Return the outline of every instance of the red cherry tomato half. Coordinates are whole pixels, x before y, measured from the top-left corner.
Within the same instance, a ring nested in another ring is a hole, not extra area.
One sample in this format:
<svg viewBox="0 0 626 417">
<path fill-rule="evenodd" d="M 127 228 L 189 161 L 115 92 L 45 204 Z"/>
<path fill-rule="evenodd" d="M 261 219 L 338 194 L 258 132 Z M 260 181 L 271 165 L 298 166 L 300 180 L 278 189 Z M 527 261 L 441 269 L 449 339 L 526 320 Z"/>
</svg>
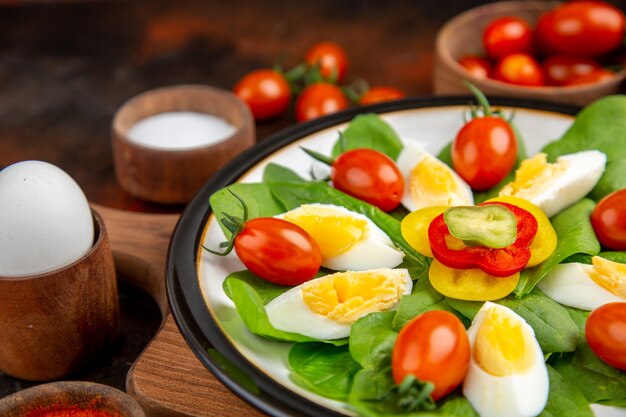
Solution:
<svg viewBox="0 0 626 417">
<path fill-rule="evenodd" d="M 321 42 L 311 47 L 307 52 L 304 59 L 311 65 L 319 65 L 320 71 L 324 78 L 341 82 L 344 78 L 348 70 L 348 59 L 345 50 L 337 44 L 332 42 Z"/>
<path fill-rule="evenodd" d="M 565 84 L 569 86 L 575 85 L 590 84 L 600 82 L 611 79 L 615 76 L 614 72 L 601 68 L 591 72 L 587 74 L 577 76 L 570 79 L 570 80 Z"/>
<path fill-rule="evenodd" d="M 494 70 L 494 78 L 500 81 L 513 84 L 525 86 L 540 86 L 544 85 L 544 76 L 542 67 L 535 58 L 527 54 L 521 53 L 516 53 L 507 56 L 498 61 Z"/>
<path fill-rule="evenodd" d="M 460 320 L 452 313 L 441 310 L 432 310 L 421 314 L 413 319 L 401 329 L 396 340 L 392 354 L 392 372 L 394 380 L 397 384 L 401 383 L 407 375 L 414 375 L 418 380 L 432 382 L 435 386 L 432 396 L 433 400 L 437 401 L 451 392 L 463 381 L 468 370 L 470 358 L 470 345 L 466 331 Z"/>
<path fill-rule="evenodd" d="M 481 79 L 485 79 L 490 77 L 492 72 L 491 64 L 488 59 L 474 56 L 465 56 L 459 60 L 459 64 L 462 66 L 475 77 Z"/>
<path fill-rule="evenodd" d="M 376 150 L 365 148 L 351 150 L 343 153 L 333 162 L 331 173 L 331 179 L 335 188 L 378 207 L 385 212 L 391 211 L 399 205 L 404 191 L 404 178 L 393 160 L 386 155 Z"/>
<path fill-rule="evenodd" d="M 452 160 L 454 170 L 475 190 L 487 190 L 503 180 L 513 168 L 517 157 L 517 143 L 514 132 L 509 123 L 499 117 L 488 116 L 473 119 L 464 125 L 457 135 L 452 146 Z"/>
<path fill-rule="evenodd" d="M 585 330 L 586 339 L 592 351 L 602 360 L 613 367 L 626 371 L 626 302 L 616 302 L 603 305 L 594 310 L 587 319 Z"/>
<path fill-rule="evenodd" d="M 348 100 L 340 88 L 333 84 L 325 83 L 315 83 L 305 88 L 298 97 L 295 104 L 295 109 L 296 119 L 300 122 L 310 120 L 348 108 L 349 104 Z"/>
<path fill-rule="evenodd" d="M 591 222 L 597 237 L 601 244 L 609 249 L 621 251 L 626 250 L 626 189 L 622 189 L 614 192 L 604 197 L 595 207 L 591 215 Z"/>
<path fill-rule="evenodd" d="M 388 101 L 394 100 L 406 97 L 406 94 L 402 91 L 393 87 L 385 86 L 378 86 L 370 88 L 366 93 L 364 93 L 361 97 L 359 101 L 360 105 L 365 105 Z"/>
<path fill-rule="evenodd" d="M 270 69 L 259 69 L 246 74 L 243 78 L 238 81 L 234 88 L 234 93 L 248 105 L 256 121 L 257 120 L 262 120 L 278 116 L 284 112 L 289 105 L 291 97 L 291 91 L 288 83 L 282 74 Z"/>
<path fill-rule="evenodd" d="M 591 58 L 579 57 L 563 55 L 556 55 L 547 58 L 543 63 L 543 66 L 546 77 L 546 83 L 559 86 L 566 85 L 575 78 L 587 75 L 601 68 L 600 64 L 595 60 Z"/>
<path fill-rule="evenodd" d="M 499 18 L 491 22 L 486 28 L 483 33 L 483 44 L 487 55 L 494 59 L 498 59 L 514 53 L 525 53 L 530 54 L 533 50 L 533 34 L 532 29 L 526 21 L 520 18 L 511 16 Z"/>
<path fill-rule="evenodd" d="M 236 237 L 234 243 L 236 253 L 245 266 L 256 275 L 270 282 L 282 285 L 295 286 L 307 281 L 314 277 L 319 270 L 322 260 L 322 254 L 318 244 L 304 229 L 288 221 L 276 218 L 256 218 L 246 222 L 244 228 Z"/>
<path fill-rule="evenodd" d="M 623 12 L 615 6 L 602 1 L 573 1 L 566 2 L 540 17 L 536 30 L 537 44 L 547 53 L 557 53 L 591 57 L 602 55 L 617 49 L 621 45 L 624 35 L 624 24 L 625 20 Z"/>
</svg>

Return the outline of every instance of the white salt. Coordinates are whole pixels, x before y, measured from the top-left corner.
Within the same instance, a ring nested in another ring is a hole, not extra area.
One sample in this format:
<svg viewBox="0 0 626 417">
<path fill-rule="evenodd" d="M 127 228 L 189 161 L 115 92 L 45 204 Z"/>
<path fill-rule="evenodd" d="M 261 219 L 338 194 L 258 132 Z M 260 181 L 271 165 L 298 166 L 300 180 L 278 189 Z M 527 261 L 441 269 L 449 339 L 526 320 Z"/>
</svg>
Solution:
<svg viewBox="0 0 626 417">
<path fill-rule="evenodd" d="M 131 127 L 128 133 L 129 141 L 152 147 L 175 150 L 192 148 L 220 142 L 235 134 L 236 128 L 225 120 L 216 116 L 200 113 L 185 111 L 181 112 L 170 112 L 158 114 L 141 120 Z"/>
</svg>

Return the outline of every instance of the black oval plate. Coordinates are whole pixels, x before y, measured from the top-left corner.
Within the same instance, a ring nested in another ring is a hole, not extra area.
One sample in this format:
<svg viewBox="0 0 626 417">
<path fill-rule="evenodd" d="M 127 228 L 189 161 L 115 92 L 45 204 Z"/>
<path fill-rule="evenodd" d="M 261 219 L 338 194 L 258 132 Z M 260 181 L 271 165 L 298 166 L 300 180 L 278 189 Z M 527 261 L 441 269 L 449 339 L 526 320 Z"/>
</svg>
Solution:
<svg viewBox="0 0 626 417">
<path fill-rule="evenodd" d="M 212 193 L 236 181 L 254 165 L 269 155 L 290 143 L 319 131 L 348 121 L 362 113 L 385 113 L 410 109 L 465 105 L 473 100 L 470 96 L 458 97 L 443 97 L 411 98 L 364 107 L 355 108 L 294 126 L 278 133 L 244 152 L 224 167 L 209 180 L 184 210 L 173 233 L 168 252 L 166 275 L 166 287 L 172 314 L 184 338 L 199 360 L 224 384 L 243 399 L 271 416 L 300 416 L 323 417 L 344 415 L 320 405 L 289 390 L 262 372 L 242 356 L 223 333 L 208 310 L 200 290 L 197 272 L 197 255 L 204 226 L 211 213 L 208 201 Z M 574 116 L 579 109 L 570 106 L 517 99 L 492 98 L 491 105 L 542 110 Z M 239 370 L 234 372 L 224 366 L 224 361 L 209 353 L 216 351 Z M 256 387 L 250 388 L 250 377 Z M 242 380 L 241 371 L 247 376 Z"/>
</svg>

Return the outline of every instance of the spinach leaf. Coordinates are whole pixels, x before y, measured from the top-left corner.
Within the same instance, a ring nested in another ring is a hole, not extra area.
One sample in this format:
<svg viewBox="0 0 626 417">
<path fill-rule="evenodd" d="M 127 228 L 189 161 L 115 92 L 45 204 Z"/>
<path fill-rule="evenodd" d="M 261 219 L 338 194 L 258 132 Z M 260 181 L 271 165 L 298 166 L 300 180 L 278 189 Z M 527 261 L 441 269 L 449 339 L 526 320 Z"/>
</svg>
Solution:
<svg viewBox="0 0 626 417">
<path fill-rule="evenodd" d="M 366 216 L 370 219 L 389 236 L 393 243 L 405 253 L 405 261 L 409 261 L 423 270 L 427 269 L 429 262 L 427 258 L 414 250 L 402 237 L 399 221 L 376 207 L 346 194 L 322 182 L 278 182 L 268 184 L 270 190 L 274 197 L 288 210 L 298 207 L 302 204 L 318 203 L 339 205 Z"/>
<path fill-rule="evenodd" d="M 296 173 L 290 169 L 284 166 L 274 163 L 268 163 L 265 168 L 263 172 L 263 182 L 267 183 L 270 182 L 293 181 L 306 181 Z"/>
<path fill-rule="evenodd" d="M 590 215 L 595 205 L 594 201 L 587 199 L 583 199 L 550 219 L 558 238 L 556 249 L 546 261 L 534 267 L 522 270 L 519 283 L 515 291 L 516 296 L 521 297 L 531 292 L 538 282 L 542 279 L 558 264 L 570 256 L 577 253 L 584 253 L 594 255 L 599 253 L 600 245 L 596 237 L 590 221 Z"/>
<path fill-rule="evenodd" d="M 347 340 L 343 339 L 327 341 L 322 341 L 306 336 L 300 334 L 282 331 L 274 328 L 269 321 L 262 298 L 250 284 L 238 278 L 232 278 L 227 280 L 228 288 L 239 315 L 247 327 L 252 333 L 270 340 L 278 341 L 299 342 L 322 342 L 337 345 L 346 344 Z"/>
<path fill-rule="evenodd" d="M 394 330 L 398 331 L 407 323 L 412 319 L 422 313 L 431 310 L 445 310 L 453 312 L 452 308 L 448 304 L 443 296 L 433 288 L 428 279 L 428 273 L 426 270 L 420 277 L 415 284 L 411 295 L 403 296 L 398 304 L 397 310 L 393 322 L 393 326 Z"/>
<path fill-rule="evenodd" d="M 397 336 L 396 332 L 392 330 L 392 324 L 395 312 L 389 310 L 388 312 L 372 313 L 358 320 L 352 326 L 349 345 L 352 357 L 365 369 L 376 369 L 388 366 L 391 362 L 391 352 Z"/>
<path fill-rule="evenodd" d="M 217 191 L 210 196 L 209 202 L 216 219 L 221 220 L 226 214 L 242 218 L 243 214 L 243 209 L 241 203 L 228 191 L 229 189 L 236 194 L 245 202 L 248 209 L 248 219 L 273 216 L 281 213 L 285 211 L 283 206 L 273 197 L 267 184 L 261 183 L 235 183 Z M 220 221 L 220 226 L 227 237 L 230 237 L 231 233 L 224 227 Z"/>
<path fill-rule="evenodd" d="M 626 264 L 626 251 L 603 251 L 596 255 L 598 256 L 614 262 L 622 263 Z M 592 258 L 594 255 L 578 253 L 568 257 L 561 263 L 571 263 L 575 262 L 587 264 L 592 264 Z"/>
<path fill-rule="evenodd" d="M 566 380 L 575 385 L 585 396 L 589 402 L 594 403 L 599 402 L 606 405 L 626 405 L 626 375 L 622 372 L 602 362 L 591 350 L 585 340 L 581 342 L 576 351 L 571 354 L 565 354 L 555 359 L 552 365 Z"/>
<path fill-rule="evenodd" d="M 246 283 L 253 288 L 259 297 L 263 305 L 265 305 L 278 296 L 291 288 L 288 286 L 284 286 L 272 283 L 257 276 L 249 270 L 243 270 L 234 272 L 228 275 L 224 281 L 222 287 L 226 295 L 232 300 L 233 298 L 230 291 L 229 280 L 237 279 Z"/>
<path fill-rule="evenodd" d="M 362 368 L 354 361 L 346 345 L 342 346 L 335 346 L 323 343 L 297 343 L 289 350 L 288 361 L 289 367 L 292 372 L 290 376 L 295 383 L 318 394 L 332 399 L 343 400 L 347 398 L 351 388 L 354 375 Z"/>
<path fill-rule="evenodd" d="M 404 145 L 397 134 L 391 126 L 376 114 L 363 114 L 355 117 L 350 123 L 346 130 L 342 133 L 341 137 L 334 146 L 332 152 L 332 157 L 336 158 L 343 152 L 351 149 L 362 148 L 371 148 L 386 154 L 390 157 L 395 160 L 402 149 Z"/>
<path fill-rule="evenodd" d="M 580 390 L 570 381 L 565 380 L 558 372 L 548 365 L 547 367 L 550 381 L 549 384 L 550 388 L 548 400 L 546 406 L 539 417 L 560 417 L 564 416 L 573 417 L 593 417 L 593 413 L 586 398 Z"/>
<path fill-rule="evenodd" d="M 545 146 L 543 152 L 547 153 L 549 160 L 554 160 L 558 156 L 586 150 L 595 149 L 604 152 L 607 156 L 607 164 L 606 169 L 599 182 L 589 195 L 593 199 L 597 201 L 609 193 L 626 187 L 626 178 L 623 174 L 626 170 L 626 95 L 616 95 L 600 99 L 584 108 L 577 116 L 575 121 L 562 138 Z"/>
</svg>

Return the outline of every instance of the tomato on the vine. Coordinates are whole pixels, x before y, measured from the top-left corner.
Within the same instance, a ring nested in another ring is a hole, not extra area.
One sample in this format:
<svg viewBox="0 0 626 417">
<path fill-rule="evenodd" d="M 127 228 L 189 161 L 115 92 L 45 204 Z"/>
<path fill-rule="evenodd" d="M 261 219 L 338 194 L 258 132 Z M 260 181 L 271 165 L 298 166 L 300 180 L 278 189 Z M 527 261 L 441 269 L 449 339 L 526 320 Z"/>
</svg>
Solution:
<svg viewBox="0 0 626 417">
<path fill-rule="evenodd" d="M 492 69 L 491 64 L 488 59 L 474 56 L 466 56 L 459 59 L 459 64 L 465 68 L 469 72 L 477 78 L 484 79 L 491 77 Z"/>
<path fill-rule="evenodd" d="M 319 65 L 321 75 L 326 79 L 341 82 L 344 78 L 348 70 L 348 59 L 345 50 L 337 44 L 332 42 L 320 42 L 311 47 L 307 52 L 304 59 L 311 65 Z"/>
<path fill-rule="evenodd" d="M 606 196 L 598 202 L 591 215 L 591 222 L 597 237 L 601 244 L 609 249 L 621 251 L 626 250 L 626 189 L 621 189 Z"/>
<path fill-rule="evenodd" d="M 434 384 L 435 388 L 431 395 L 434 401 L 442 398 L 454 390 L 464 379 L 468 369 L 470 360 L 470 345 L 466 330 L 459 318 L 447 311 L 441 310 L 432 310 L 421 314 L 413 319 L 400 330 L 392 352 L 392 372 L 395 383 L 400 384 L 408 375 L 412 375 L 423 382 L 430 382 Z"/>
<path fill-rule="evenodd" d="M 533 56 L 523 53 L 515 53 L 506 56 L 497 63 L 494 70 L 494 78 L 500 81 L 518 85 L 529 86 L 540 86 L 544 85 L 544 76 L 542 67 Z"/>
<path fill-rule="evenodd" d="M 603 1 L 573 1 L 564 3 L 540 17 L 536 30 L 537 44 L 548 53 L 558 53 L 592 57 L 603 55 L 616 49 L 621 45 L 624 35 L 625 20 L 624 13 L 616 7 Z"/>
<path fill-rule="evenodd" d="M 342 90 L 336 85 L 322 82 L 309 85 L 302 90 L 296 100 L 295 107 L 296 119 L 300 122 L 310 120 L 348 108 L 349 102 Z"/>
<path fill-rule="evenodd" d="M 602 360 L 613 367 L 626 371 L 626 302 L 613 302 L 601 306 L 592 311 L 586 321 L 585 330 L 586 339 L 592 351 Z"/>
<path fill-rule="evenodd" d="M 385 212 L 391 211 L 399 205 L 404 191 L 404 177 L 392 159 L 381 152 L 367 148 L 360 148 L 344 152 L 333 161 L 331 172 L 331 179 L 334 187 L 352 196 L 360 199 L 378 207 Z"/>
<path fill-rule="evenodd" d="M 451 152 L 453 168 L 474 190 L 486 190 L 494 186 L 504 179 L 513 168 L 517 158 L 517 141 L 511 125 L 504 119 L 492 113 L 486 98 L 479 90 L 472 86 L 472 90 L 478 99 L 483 109 L 483 116 L 475 117 L 466 123 L 457 134 L 453 142 Z"/>
<path fill-rule="evenodd" d="M 498 59 L 514 53 L 525 53 L 530 54 L 533 50 L 533 31 L 529 24 L 523 19 L 511 16 L 497 18 L 487 26 L 483 33 L 483 44 L 486 52 L 491 58 Z"/>
<path fill-rule="evenodd" d="M 371 88 L 360 97 L 359 102 L 361 105 L 365 105 L 388 101 L 404 98 L 406 95 L 404 92 L 396 88 L 388 86 L 378 86 Z"/>
<path fill-rule="evenodd" d="M 284 112 L 289 105 L 291 98 L 291 90 L 289 84 L 283 75 L 276 71 L 269 69 L 258 69 L 247 74 L 237 82 L 234 88 L 234 93 L 248 105 L 253 115 L 256 120 L 262 120 L 272 118 L 278 116 Z"/>
<path fill-rule="evenodd" d="M 554 55 L 545 59 L 543 63 L 547 83 L 553 85 L 567 85 L 578 77 L 587 75 L 601 68 L 600 64 L 595 60 L 591 58 L 570 56 L 568 55 Z"/>
</svg>

